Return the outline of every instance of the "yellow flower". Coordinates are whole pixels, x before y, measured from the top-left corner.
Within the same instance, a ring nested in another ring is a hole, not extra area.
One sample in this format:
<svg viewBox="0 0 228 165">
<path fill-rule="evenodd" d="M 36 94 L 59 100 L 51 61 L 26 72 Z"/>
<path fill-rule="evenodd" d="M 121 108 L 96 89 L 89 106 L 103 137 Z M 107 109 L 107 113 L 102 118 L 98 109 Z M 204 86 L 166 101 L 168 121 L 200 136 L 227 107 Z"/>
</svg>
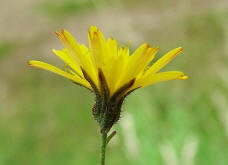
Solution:
<svg viewBox="0 0 228 165">
<path fill-rule="evenodd" d="M 99 111 L 105 111 L 105 109 L 119 109 L 125 96 L 135 89 L 148 86 L 160 82 L 171 80 L 184 80 L 189 78 L 179 71 L 158 72 L 167 64 L 183 51 L 182 50 L 181 46 L 170 51 L 152 65 L 150 66 L 151 61 L 154 59 L 155 55 L 158 51 L 159 47 L 151 47 L 147 44 L 143 44 L 131 54 L 128 47 L 124 47 L 118 46 L 116 40 L 112 38 L 106 39 L 96 26 L 91 26 L 88 32 L 89 47 L 88 48 L 84 45 L 77 42 L 70 33 L 63 29 L 61 33 L 56 32 L 59 38 L 62 42 L 65 48 L 61 50 L 53 50 L 54 54 L 64 61 L 67 67 L 66 67 L 65 71 L 46 63 L 38 61 L 29 61 L 29 66 L 36 67 L 53 72 L 71 80 L 76 83 L 89 89 L 95 93 L 97 102 L 94 108 L 94 114 L 96 119 L 101 123 L 102 117 L 106 112 L 96 112 Z M 111 127 L 115 120 L 118 120 L 118 113 L 116 117 L 109 119 L 114 121 L 107 127 Z"/>
</svg>

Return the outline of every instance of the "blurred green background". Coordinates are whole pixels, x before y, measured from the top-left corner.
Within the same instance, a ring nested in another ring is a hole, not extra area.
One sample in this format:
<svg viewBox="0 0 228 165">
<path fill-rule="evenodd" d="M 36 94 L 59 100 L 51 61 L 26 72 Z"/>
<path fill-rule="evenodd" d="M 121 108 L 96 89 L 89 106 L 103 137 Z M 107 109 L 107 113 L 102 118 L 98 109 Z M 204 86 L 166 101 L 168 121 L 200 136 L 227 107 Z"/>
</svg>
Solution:
<svg viewBox="0 0 228 165">
<path fill-rule="evenodd" d="M 87 31 L 90 25 L 97 25 L 106 36 L 112 36 L 124 45 L 130 40 L 132 51 L 142 43 L 147 42 L 154 46 L 161 46 L 157 58 L 174 47 L 183 46 L 185 52 L 176 58 L 165 70 L 180 70 L 186 73 L 191 79 L 184 81 L 171 81 L 140 89 L 130 95 L 124 103 L 121 120 L 115 127 L 118 133 L 108 146 L 107 157 L 107 165 L 228 165 L 228 159 L 228 21 L 228 2 L 224 0 L 217 1 L 211 0 L 204 1 L 194 0 L 165 0 L 155 1 L 127 0 L 123 1 L 119 0 L 35 0 L 0 0 L 0 165 L 99 165 L 100 138 L 98 127 L 91 114 L 91 109 L 94 103 L 93 94 L 61 77 L 45 71 L 31 68 L 27 65 L 27 61 L 32 59 L 45 61 L 62 67 L 63 63 L 52 54 L 51 48 L 59 49 L 63 47 L 55 35 L 55 30 L 67 29 L 80 43 L 87 43 Z"/>
</svg>

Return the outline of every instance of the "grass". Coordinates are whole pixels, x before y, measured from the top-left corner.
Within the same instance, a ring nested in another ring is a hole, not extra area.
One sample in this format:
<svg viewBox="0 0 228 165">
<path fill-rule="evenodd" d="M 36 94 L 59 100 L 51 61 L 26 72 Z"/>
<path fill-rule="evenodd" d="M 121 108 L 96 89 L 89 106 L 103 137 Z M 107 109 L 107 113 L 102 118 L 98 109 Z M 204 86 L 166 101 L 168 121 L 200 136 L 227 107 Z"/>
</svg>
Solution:
<svg viewBox="0 0 228 165">
<path fill-rule="evenodd" d="M 0 42 L 0 60 L 4 59 L 4 57 L 10 55 L 12 52 L 14 48 L 14 45 L 12 43 L 8 42 Z"/>
<path fill-rule="evenodd" d="M 42 3 L 37 6 L 41 13 L 44 13 L 51 18 L 58 19 L 63 18 L 70 15 L 80 12 L 84 12 L 88 10 L 93 9 L 94 5 L 93 1 L 89 0 L 85 0 L 83 1 L 81 0 L 77 1 L 71 0 L 70 0 L 63 1 L 48 1 Z"/>
</svg>

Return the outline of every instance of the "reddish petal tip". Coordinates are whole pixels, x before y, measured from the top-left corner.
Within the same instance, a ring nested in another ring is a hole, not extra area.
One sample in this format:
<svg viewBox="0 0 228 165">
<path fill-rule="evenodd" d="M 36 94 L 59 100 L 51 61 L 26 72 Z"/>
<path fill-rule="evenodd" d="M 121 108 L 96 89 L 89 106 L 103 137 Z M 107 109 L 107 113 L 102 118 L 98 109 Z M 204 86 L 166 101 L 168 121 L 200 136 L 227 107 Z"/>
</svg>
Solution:
<svg viewBox="0 0 228 165">
<path fill-rule="evenodd" d="M 63 28 L 61 31 L 61 32 L 64 36 L 65 31 Z"/>
<path fill-rule="evenodd" d="M 60 36 L 60 33 L 56 31 L 55 30 L 55 34 L 58 36 Z"/>
<path fill-rule="evenodd" d="M 151 47 L 150 46 L 149 43 L 146 43 L 146 47 L 147 49 Z"/>
</svg>

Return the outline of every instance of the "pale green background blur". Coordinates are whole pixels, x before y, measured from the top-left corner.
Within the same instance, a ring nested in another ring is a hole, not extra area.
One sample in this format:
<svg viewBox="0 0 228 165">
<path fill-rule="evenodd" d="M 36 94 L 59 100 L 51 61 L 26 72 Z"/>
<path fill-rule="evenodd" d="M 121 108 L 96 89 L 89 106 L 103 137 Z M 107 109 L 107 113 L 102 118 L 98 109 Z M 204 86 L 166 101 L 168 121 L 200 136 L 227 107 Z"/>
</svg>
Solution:
<svg viewBox="0 0 228 165">
<path fill-rule="evenodd" d="M 104 33 L 106 37 L 112 36 L 125 46 L 130 41 L 132 51 L 146 41 L 152 46 L 160 46 L 159 57 L 170 49 L 180 46 L 184 47 L 184 52 L 163 70 L 180 70 L 186 73 L 191 79 L 184 81 L 171 81 L 140 89 L 130 95 L 124 103 L 121 121 L 115 127 L 118 133 L 108 146 L 107 157 L 107 165 L 228 165 L 228 159 L 228 6 L 228 0 L 163 0 L 157 1 L 127 0 L 123 1 L 119 0 L 80 0 L 0 0 L 0 165 L 99 165 L 100 137 L 97 125 L 91 114 L 91 109 L 94 103 L 93 94 L 61 77 L 42 70 L 31 68 L 27 65 L 28 60 L 32 59 L 45 61 L 63 68 L 64 64 L 51 53 L 52 48 L 59 49 L 64 48 L 54 33 L 57 30 L 66 29 L 71 32 L 79 42 L 87 44 L 87 31 L 90 25 L 97 25 Z"/>
</svg>

